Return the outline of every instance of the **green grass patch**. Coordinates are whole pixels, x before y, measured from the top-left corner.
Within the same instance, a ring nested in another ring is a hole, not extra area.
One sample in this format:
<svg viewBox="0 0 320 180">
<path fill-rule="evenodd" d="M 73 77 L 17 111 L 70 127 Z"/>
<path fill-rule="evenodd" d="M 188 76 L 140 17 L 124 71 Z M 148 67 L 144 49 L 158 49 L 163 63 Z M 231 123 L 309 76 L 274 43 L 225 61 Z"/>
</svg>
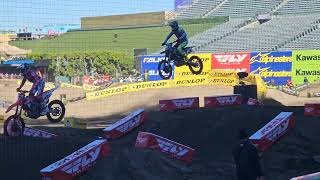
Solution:
<svg viewBox="0 0 320 180">
<path fill-rule="evenodd" d="M 79 51 L 116 51 L 125 52 L 128 54 L 133 54 L 133 48 L 147 48 L 149 53 L 154 52 L 161 49 L 161 44 L 165 37 L 170 32 L 170 28 L 167 26 L 162 27 L 154 27 L 144 28 L 124 29 L 104 30 L 90 31 L 81 31 L 69 32 L 59 37 L 51 39 L 47 39 L 27 41 L 13 41 L 9 43 L 23 49 L 32 49 L 33 52 L 47 53 L 49 52 L 53 53 L 57 53 Z M 220 23 L 214 22 L 216 23 L 188 24 L 182 25 L 188 34 L 189 38 L 193 36 L 217 25 Z M 115 38 L 115 34 L 117 34 L 118 38 Z"/>
</svg>

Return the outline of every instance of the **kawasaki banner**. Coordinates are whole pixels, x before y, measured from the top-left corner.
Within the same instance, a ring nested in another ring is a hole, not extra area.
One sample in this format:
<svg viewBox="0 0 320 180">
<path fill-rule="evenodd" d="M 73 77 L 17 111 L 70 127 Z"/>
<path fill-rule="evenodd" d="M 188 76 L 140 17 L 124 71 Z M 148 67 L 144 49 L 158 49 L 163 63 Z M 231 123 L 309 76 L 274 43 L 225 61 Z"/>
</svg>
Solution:
<svg viewBox="0 0 320 180">
<path fill-rule="evenodd" d="M 292 62 L 292 52 L 290 51 L 286 51 L 282 52 L 252 52 L 251 54 L 250 65 L 250 72 L 254 74 L 259 74 L 267 84 L 272 85 L 285 85 L 287 82 L 287 80 L 291 80 Z"/>
<path fill-rule="evenodd" d="M 306 80 L 310 83 L 320 80 L 320 51 L 318 50 L 305 50 L 301 51 L 293 51 L 293 61 L 292 78 L 294 83 L 297 84 L 303 84 Z"/>
<path fill-rule="evenodd" d="M 165 58 L 164 55 L 155 55 L 153 56 L 142 56 L 141 59 L 141 73 L 144 77 L 144 75 L 148 76 L 146 77 L 148 81 L 151 81 L 164 80 L 159 76 L 158 67 L 159 62 Z M 171 78 L 172 80 L 174 76 L 174 71 L 175 67 L 173 66 L 172 65 L 173 69 L 173 74 Z"/>
</svg>

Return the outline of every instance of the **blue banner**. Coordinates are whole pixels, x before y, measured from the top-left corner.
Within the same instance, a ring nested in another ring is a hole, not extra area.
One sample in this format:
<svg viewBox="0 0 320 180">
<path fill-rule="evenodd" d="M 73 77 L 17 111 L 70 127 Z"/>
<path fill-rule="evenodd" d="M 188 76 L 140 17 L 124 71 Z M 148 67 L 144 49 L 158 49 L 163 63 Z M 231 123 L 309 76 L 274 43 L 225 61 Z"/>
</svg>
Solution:
<svg viewBox="0 0 320 180">
<path fill-rule="evenodd" d="M 252 52 L 251 54 L 250 65 L 250 72 L 255 74 L 259 74 L 267 84 L 272 85 L 286 85 L 288 80 L 291 80 L 292 64 L 292 51 L 285 51 L 283 52 Z"/>
<path fill-rule="evenodd" d="M 9 60 L 5 61 L 2 61 L 2 64 L 7 65 L 14 65 L 29 64 L 34 64 L 34 60 Z"/>
<path fill-rule="evenodd" d="M 193 0 L 175 0 L 175 10 L 177 10 L 187 8 L 192 5 Z"/>
<path fill-rule="evenodd" d="M 158 63 L 162 60 L 164 59 L 164 55 L 157 55 L 153 56 L 142 56 L 141 59 L 141 74 L 144 75 L 146 71 L 148 77 L 148 81 L 152 81 L 163 80 L 159 75 L 158 68 Z M 171 79 L 173 79 L 174 71 L 174 66 L 171 67 L 173 67 L 173 71 Z"/>
</svg>

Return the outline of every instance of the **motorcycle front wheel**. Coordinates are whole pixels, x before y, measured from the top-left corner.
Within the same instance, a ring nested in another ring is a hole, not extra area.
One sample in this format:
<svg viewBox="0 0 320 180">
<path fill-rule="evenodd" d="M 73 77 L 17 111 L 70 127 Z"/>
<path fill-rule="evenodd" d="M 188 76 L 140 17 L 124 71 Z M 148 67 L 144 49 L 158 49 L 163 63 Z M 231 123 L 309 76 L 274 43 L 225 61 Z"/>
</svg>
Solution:
<svg viewBox="0 0 320 180">
<path fill-rule="evenodd" d="M 65 107 L 63 103 L 59 100 L 55 100 L 51 101 L 48 105 L 49 111 L 47 115 L 48 120 L 53 123 L 57 123 L 63 120 L 63 119 L 65 115 Z"/>
<path fill-rule="evenodd" d="M 171 78 L 173 71 L 172 72 L 172 67 L 169 61 L 165 60 L 163 60 L 159 62 L 158 66 L 158 70 L 159 74 L 162 79 L 166 79 L 166 80 Z"/>
<path fill-rule="evenodd" d="M 14 137 L 23 136 L 24 131 L 25 127 L 25 124 L 22 118 L 18 116 L 14 115 L 8 117 L 4 124 L 3 129 L 5 137 L 6 136 Z"/>
</svg>

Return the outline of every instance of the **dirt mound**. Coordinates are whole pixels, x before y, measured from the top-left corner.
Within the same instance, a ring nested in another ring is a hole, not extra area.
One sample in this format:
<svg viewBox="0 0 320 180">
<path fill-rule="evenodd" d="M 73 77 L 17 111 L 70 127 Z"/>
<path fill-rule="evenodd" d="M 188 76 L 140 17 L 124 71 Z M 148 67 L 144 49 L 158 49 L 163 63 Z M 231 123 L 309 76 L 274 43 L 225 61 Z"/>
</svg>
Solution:
<svg viewBox="0 0 320 180">
<path fill-rule="evenodd" d="M 286 180 L 292 177 L 318 171 L 320 165 L 312 161 L 312 156 L 317 155 L 320 148 L 318 130 L 320 123 L 318 118 L 307 117 L 303 116 L 303 107 L 277 107 L 273 106 L 263 107 L 249 107 L 209 109 L 189 110 L 177 112 L 150 112 L 145 124 L 121 139 L 110 142 L 112 154 L 97 163 L 82 179 L 141 180 L 191 179 L 208 180 L 233 180 L 235 168 L 231 154 L 232 146 L 237 142 L 236 135 L 239 128 L 247 128 L 250 134 L 255 132 L 281 112 L 286 111 L 294 112 L 296 119 L 296 127 L 284 138 L 264 154 L 262 158 L 263 169 L 267 180 Z M 52 140 L 33 138 L 5 138 L 0 135 L 0 174 L 3 179 L 16 179 L 20 178 L 35 179 L 41 178 L 38 170 L 58 160 L 102 135 L 101 129 L 95 130 L 80 130 L 60 128 L 40 128 L 61 135 L 58 139 Z M 139 131 L 151 132 L 197 149 L 192 166 L 156 151 L 135 149 L 134 144 Z M 16 173 L 18 168 L 22 173 Z"/>
<path fill-rule="evenodd" d="M 236 135 L 238 128 L 247 128 L 251 134 L 259 129 L 282 111 L 291 111 L 295 113 L 297 123 L 296 128 L 292 131 L 281 141 L 264 154 L 262 160 L 263 169 L 268 180 L 287 180 L 292 177 L 299 175 L 318 171 L 320 166 L 312 161 L 312 156 L 317 154 L 320 148 L 318 132 L 317 128 L 320 124 L 319 119 L 313 118 L 307 118 L 303 116 L 303 108 L 295 107 L 284 108 L 274 107 L 265 107 L 255 108 L 242 107 L 238 108 L 223 108 L 215 110 L 209 109 L 193 110 L 183 111 L 175 113 L 162 113 L 154 112 L 149 115 L 145 124 L 140 128 L 122 139 L 111 142 L 112 154 L 108 157 L 101 161 L 85 176 L 81 179 L 107 179 L 120 180 L 177 179 L 190 179 L 231 180 L 235 179 L 233 175 L 235 170 L 234 164 L 231 154 L 232 146 L 237 142 Z M 168 156 L 155 151 L 147 150 L 139 150 L 134 148 L 134 144 L 139 130 L 151 132 L 192 147 L 196 149 L 196 154 L 193 164 L 189 166 Z"/>
</svg>

